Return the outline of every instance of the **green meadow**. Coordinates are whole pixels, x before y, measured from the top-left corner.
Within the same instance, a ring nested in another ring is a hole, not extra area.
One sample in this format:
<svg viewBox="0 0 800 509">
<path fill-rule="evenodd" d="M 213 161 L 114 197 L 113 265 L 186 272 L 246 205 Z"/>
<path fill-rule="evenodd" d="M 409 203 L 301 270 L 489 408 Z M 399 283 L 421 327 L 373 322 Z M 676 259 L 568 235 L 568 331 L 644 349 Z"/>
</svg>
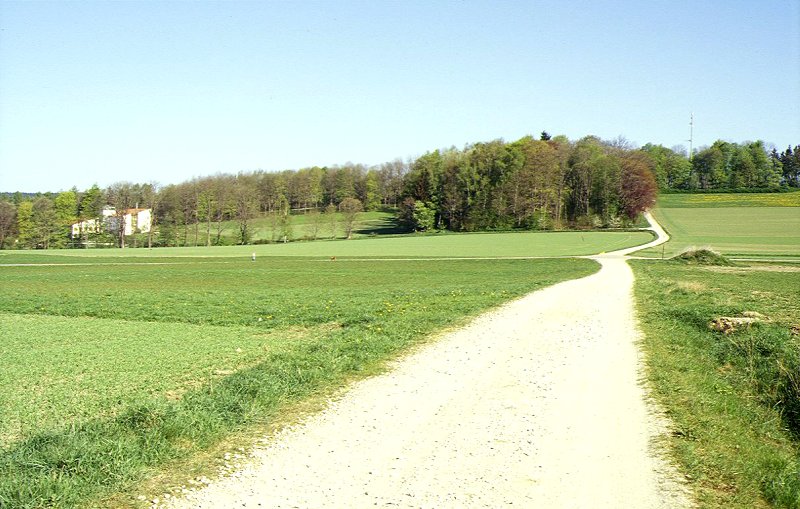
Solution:
<svg viewBox="0 0 800 509">
<path fill-rule="evenodd" d="M 65 425 L 71 427 L 97 415 L 116 415 L 132 401 L 155 394 L 178 395 L 233 371 L 289 349 L 342 336 L 361 342 L 361 335 L 402 342 L 481 309 L 573 275 L 582 276 L 595 270 L 595 263 L 584 260 L 542 260 L 452 261 L 439 263 L 407 262 L 320 263 L 287 259 L 270 259 L 262 262 L 215 263 L 187 261 L 177 265 L 132 265 L 114 274 L 115 266 L 66 267 L 5 267 L 0 275 L 0 326 L 2 334 L 4 405 L 0 430 L 4 445 L 35 437 L 40 432 Z"/>
<path fill-rule="evenodd" d="M 658 197 L 658 208 L 705 208 L 722 207 L 726 208 L 735 207 L 800 207 L 800 191 L 779 193 L 712 193 L 690 194 L 663 194 Z"/>
<path fill-rule="evenodd" d="M 800 266 L 793 262 L 800 260 L 800 192 L 768 194 L 714 194 L 662 195 L 654 214 L 672 237 L 662 250 L 668 258 L 693 246 L 708 247 L 730 257 L 782 260 L 774 263 L 737 262 L 730 265 L 715 265 L 726 261 L 707 257 L 701 264 L 696 260 L 634 260 L 635 293 L 646 358 L 648 380 L 654 396 L 674 425 L 667 444 L 701 507 L 720 508 L 800 507 L 800 327 Z M 712 322 L 723 317 L 738 317 L 760 316 L 759 322 L 722 333 L 712 329 Z M 635 253 L 660 258 L 663 252 L 660 247 Z"/>
<path fill-rule="evenodd" d="M 369 237 L 347 240 L 342 239 L 239 246 L 162 248 L 60 250 L 15 252 L 0 252 L 0 264 L 23 263 L 95 263 L 94 258 L 106 258 L 105 262 L 122 261 L 132 263 L 147 261 L 151 263 L 168 263 L 173 258 L 191 257 L 215 259 L 220 258 L 249 258 L 253 252 L 258 257 L 309 257 L 327 259 L 331 257 L 344 258 L 496 258 L 571 256 L 589 255 L 643 244 L 653 239 L 651 233 L 638 231 L 596 232 L 539 232 L 442 234 L 419 234 L 390 237 Z"/>
<path fill-rule="evenodd" d="M 674 424 L 667 443 L 696 497 L 700 507 L 719 508 L 800 507 L 800 312 L 800 265 L 759 264 L 728 266 L 707 266 L 668 261 L 633 260 L 631 264 L 636 276 L 635 289 L 639 320 L 644 333 L 642 346 L 646 353 L 647 373 L 655 398 Z M 753 313 L 763 315 L 762 321 L 724 333 L 710 329 L 712 321 L 721 317 L 741 317 Z"/>
<path fill-rule="evenodd" d="M 638 252 L 636 256 L 659 257 L 670 257 L 692 247 L 706 247 L 728 256 L 741 257 L 787 257 L 800 259 L 800 192 L 768 194 L 764 193 L 740 194 L 696 194 L 686 195 L 670 194 L 661 196 L 653 214 L 670 235 L 671 239 L 666 245 Z"/>
<path fill-rule="evenodd" d="M 332 215 L 327 213 L 322 213 L 318 215 L 307 213 L 297 213 L 289 216 L 289 240 L 310 239 L 316 234 L 317 239 L 343 238 L 346 236 L 344 214 L 337 212 Z M 392 209 L 378 211 L 369 211 L 359 213 L 353 227 L 353 237 L 358 238 L 371 235 L 400 233 L 397 223 L 396 212 Z M 252 241 L 281 241 L 284 233 L 275 216 L 266 215 L 254 218 L 248 226 L 252 232 Z M 218 229 L 223 243 L 228 244 L 237 244 L 239 232 L 239 224 L 235 221 L 224 221 L 219 226 L 215 223 L 211 223 L 211 232 L 212 240 L 216 236 Z M 201 223 L 198 227 L 198 244 L 205 245 L 207 226 Z M 190 227 L 187 237 L 188 244 L 194 244 L 195 233 L 194 228 Z"/>
<path fill-rule="evenodd" d="M 533 256 L 565 256 L 613 249 L 649 241 L 649 233 L 583 233 L 442 235 L 210 248 L 10 252 L 0 255 L 0 438 L 0 507 L 66 507 L 92 505 L 121 493 L 111 504 L 135 504 L 135 487 L 154 476 L 173 470 L 235 435 L 268 428 L 307 399 L 330 393 L 353 379 L 381 371 L 386 361 L 440 331 L 501 303 L 556 282 L 588 275 L 599 268 L 594 261 L 574 258 L 529 259 Z"/>
</svg>

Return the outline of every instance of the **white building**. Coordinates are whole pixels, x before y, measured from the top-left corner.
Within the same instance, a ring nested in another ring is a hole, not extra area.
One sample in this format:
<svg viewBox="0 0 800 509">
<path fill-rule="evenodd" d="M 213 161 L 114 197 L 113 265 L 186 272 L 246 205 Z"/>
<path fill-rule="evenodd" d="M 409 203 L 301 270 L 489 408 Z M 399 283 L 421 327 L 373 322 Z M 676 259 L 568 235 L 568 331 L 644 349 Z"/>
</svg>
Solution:
<svg viewBox="0 0 800 509">
<path fill-rule="evenodd" d="M 127 209 L 124 216 L 125 226 L 124 235 L 132 235 L 134 232 L 139 233 L 146 233 L 150 232 L 151 226 L 151 209 L 142 209 L 137 208 L 133 209 Z"/>
<path fill-rule="evenodd" d="M 84 234 L 95 233 L 99 233 L 101 230 L 101 221 L 98 219 L 88 219 L 71 225 L 72 231 L 71 238 L 81 238 Z"/>
<path fill-rule="evenodd" d="M 92 233 L 99 233 L 104 230 L 113 233 L 118 233 L 118 224 L 119 218 L 114 207 L 107 206 L 102 209 L 102 217 L 89 219 L 76 223 L 72 224 L 72 238 L 79 238 L 85 234 Z M 133 209 L 126 209 L 122 219 L 124 223 L 124 235 L 129 236 L 135 233 L 149 233 L 151 229 L 152 213 L 152 209 L 131 208 Z"/>
</svg>

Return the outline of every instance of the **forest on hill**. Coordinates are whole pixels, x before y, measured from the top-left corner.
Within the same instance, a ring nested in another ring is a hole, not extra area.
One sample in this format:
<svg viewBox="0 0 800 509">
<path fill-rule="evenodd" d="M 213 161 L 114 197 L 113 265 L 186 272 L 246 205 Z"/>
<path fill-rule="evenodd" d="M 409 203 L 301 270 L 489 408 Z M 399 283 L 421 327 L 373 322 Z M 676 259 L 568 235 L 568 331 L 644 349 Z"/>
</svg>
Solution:
<svg viewBox="0 0 800 509">
<path fill-rule="evenodd" d="M 640 212 L 652 206 L 658 192 L 749 191 L 774 191 L 800 187 L 800 145 L 782 151 L 768 150 L 762 141 L 737 144 L 720 140 L 689 155 L 680 150 L 649 144 L 637 149 L 622 139 L 605 141 L 591 135 L 576 141 L 542 132 L 538 138 L 527 136 L 512 142 L 497 140 L 430 152 L 410 161 L 396 160 L 372 167 L 352 163 L 330 167 L 315 167 L 277 172 L 254 171 L 203 177 L 176 184 L 118 182 L 108 187 L 35 194 L 0 193 L 0 248 L 60 248 L 77 246 L 70 225 L 101 216 L 103 207 L 111 205 L 120 213 L 133 208 L 152 209 L 152 228 L 138 245 L 159 246 L 181 246 L 199 242 L 211 245 L 225 242 L 219 233 L 223 223 L 233 221 L 238 225 L 238 244 L 251 243 L 253 220 L 266 215 L 286 224 L 290 215 L 343 212 L 353 214 L 363 210 L 395 209 L 401 226 L 410 231 L 438 230 L 465 231 L 524 229 L 604 228 L 630 225 Z M 97 244 L 126 245 L 123 231 L 102 231 L 91 234 Z"/>
</svg>

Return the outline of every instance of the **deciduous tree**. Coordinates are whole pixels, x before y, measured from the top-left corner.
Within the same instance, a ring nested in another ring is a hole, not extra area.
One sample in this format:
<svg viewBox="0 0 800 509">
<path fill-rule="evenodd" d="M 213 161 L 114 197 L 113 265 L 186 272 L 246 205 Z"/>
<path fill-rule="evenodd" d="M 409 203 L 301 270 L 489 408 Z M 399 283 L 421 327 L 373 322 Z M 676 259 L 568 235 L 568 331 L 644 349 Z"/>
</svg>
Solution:
<svg viewBox="0 0 800 509">
<path fill-rule="evenodd" d="M 150 223 L 150 227 L 147 233 L 147 247 L 151 248 L 153 244 L 154 232 L 156 231 L 157 223 L 157 215 L 156 213 L 159 207 L 161 197 L 161 193 L 159 191 L 159 184 L 155 182 L 150 182 L 142 186 L 142 205 L 146 208 L 151 209 Z"/>
<path fill-rule="evenodd" d="M 318 209 L 315 208 L 307 212 L 306 233 L 307 237 L 313 240 L 317 239 L 320 233 L 322 226 L 322 215 Z"/>
<path fill-rule="evenodd" d="M 293 231 L 291 217 L 291 207 L 289 201 L 284 199 L 282 200 L 276 213 L 278 218 L 278 229 L 280 240 L 287 242 L 293 238 Z"/>
<path fill-rule="evenodd" d="M 59 193 L 55 199 L 54 204 L 58 230 L 53 240 L 55 247 L 64 247 L 67 243 L 71 235 L 71 225 L 77 221 L 78 209 L 78 205 L 77 192 L 73 190 Z"/>
<path fill-rule="evenodd" d="M 12 203 L 5 201 L 0 201 L 0 249 L 5 249 L 7 243 L 14 233 L 16 225 L 16 208 Z"/>
<path fill-rule="evenodd" d="M 380 207 L 381 201 L 379 186 L 379 180 L 378 171 L 374 169 L 367 171 L 365 178 L 365 194 L 364 209 L 368 211 L 372 211 L 376 210 Z"/>
<path fill-rule="evenodd" d="M 429 231 L 435 229 L 435 213 L 434 209 L 423 202 L 416 201 L 414 205 L 412 215 L 414 223 L 414 227 L 416 231 Z"/>
<path fill-rule="evenodd" d="M 32 214 L 31 218 L 33 223 L 34 241 L 34 247 L 48 249 L 51 247 L 51 241 L 60 233 L 60 227 L 57 214 L 52 200 L 44 196 L 40 196 L 32 203 Z"/>
<path fill-rule="evenodd" d="M 251 242 L 254 233 L 252 222 L 255 218 L 258 212 L 258 198 L 253 178 L 246 175 L 241 174 L 236 177 L 234 192 L 234 198 L 236 209 L 236 220 L 238 225 L 239 235 L 238 243 L 243 245 Z"/>
<path fill-rule="evenodd" d="M 684 155 L 673 150 L 660 145 L 646 144 L 641 150 L 649 155 L 653 161 L 654 165 L 654 173 L 659 189 L 689 190 L 693 188 L 690 177 L 691 171 L 691 163 Z"/>
<path fill-rule="evenodd" d="M 83 220 L 97 218 L 101 216 L 102 209 L 105 204 L 103 194 L 99 187 L 96 184 L 84 192 L 80 200 L 78 217 Z"/>
<path fill-rule="evenodd" d="M 331 237 L 333 239 L 337 238 L 338 222 L 337 212 L 337 208 L 332 202 L 326 206 L 325 211 L 325 216 L 326 214 Z"/>
<path fill-rule="evenodd" d="M 115 207 L 115 213 L 111 224 L 113 233 L 117 242 L 118 247 L 125 248 L 125 225 L 126 227 L 125 217 L 127 210 L 133 207 L 134 202 L 133 189 L 133 185 L 129 182 L 118 182 L 113 184 L 106 190 L 106 194 L 109 204 Z"/>
<path fill-rule="evenodd" d="M 217 204 L 211 180 L 207 179 L 200 183 L 201 188 L 198 197 L 198 220 L 205 222 L 205 243 L 207 247 L 211 245 L 211 227 Z"/>
<path fill-rule="evenodd" d="M 17 208 L 17 224 L 18 240 L 21 247 L 27 247 L 25 248 L 35 247 L 35 237 L 33 217 L 33 203 L 30 201 L 21 201 Z"/>
<path fill-rule="evenodd" d="M 361 201 L 355 198 L 346 198 L 339 204 L 339 209 L 343 215 L 343 220 L 345 228 L 345 235 L 347 239 L 351 239 L 355 222 L 359 213 L 363 211 L 363 206 Z"/>
<path fill-rule="evenodd" d="M 396 207 L 399 205 L 403 189 L 403 178 L 408 170 L 408 165 L 399 159 L 382 164 L 379 170 L 379 188 L 383 204 L 386 206 Z"/>
<path fill-rule="evenodd" d="M 621 160 L 622 171 L 621 180 L 621 198 L 622 210 L 627 218 L 633 220 L 641 213 L 654 206 L 657 194 L 657 185 L 652 169 L 652 162 L 648 156 L 641 152 L 631 152 L 624 155 Z"/>
</svg>

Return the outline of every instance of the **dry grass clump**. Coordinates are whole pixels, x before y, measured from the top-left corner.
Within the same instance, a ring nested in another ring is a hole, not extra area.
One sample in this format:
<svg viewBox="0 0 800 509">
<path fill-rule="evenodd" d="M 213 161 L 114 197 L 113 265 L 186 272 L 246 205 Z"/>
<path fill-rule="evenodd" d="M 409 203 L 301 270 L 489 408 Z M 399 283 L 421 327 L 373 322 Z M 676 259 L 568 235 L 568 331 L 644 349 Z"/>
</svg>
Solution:
<svg viewBox="0 0 800 509">
<path fill-rule="evenodd" d="M 691 293 L 698 294 L 702 293 L 708 289 L 707 285 L 697 281 L 686 280 L 682 281 L 678 281 L 675 283 L 678 289 L 683 292 L 687 293 Z"/>
</svg>

